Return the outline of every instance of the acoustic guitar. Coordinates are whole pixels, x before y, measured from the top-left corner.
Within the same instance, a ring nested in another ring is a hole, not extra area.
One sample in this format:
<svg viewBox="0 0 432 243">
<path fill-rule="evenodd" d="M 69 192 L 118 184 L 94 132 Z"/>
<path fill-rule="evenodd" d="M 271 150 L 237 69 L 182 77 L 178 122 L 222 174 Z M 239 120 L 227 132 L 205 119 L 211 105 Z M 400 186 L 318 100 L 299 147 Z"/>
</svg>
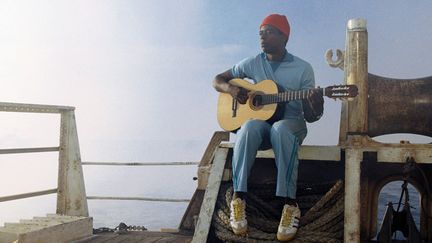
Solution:
<svg viewBox="0 0 432 243">
<path fill-rule="evenodd" d="M 220 93 L 218 101 L 217 117 L 220 127 L 227 131 L 235 131 L 240 128 L 243 123 L 250 119 L 256 119 L 268 121 L 275 121 L 279 119 L 282 114 L 281 112 L 282 108 L 279 104 L 288 102 L 294 100 L 306 99 L 312 90 L 318 90 L 319 93 L 330 98 L 348 98 L 357 96 L 358 92 L 357 86 L 353 85 L 341 85 L 329 86 L 325 88 L 318 88 L 306 90 L 280 92 L 277 84 L 271 80 L 264 80 L 256 84 L 254 84 L 242 79 L 233 79 L 228 82 L 233 85 L 241 87 L 249 91 L 248 94 L 248 99 L 245 104 L 241 104 L 228 93 Z"/>
</svg>

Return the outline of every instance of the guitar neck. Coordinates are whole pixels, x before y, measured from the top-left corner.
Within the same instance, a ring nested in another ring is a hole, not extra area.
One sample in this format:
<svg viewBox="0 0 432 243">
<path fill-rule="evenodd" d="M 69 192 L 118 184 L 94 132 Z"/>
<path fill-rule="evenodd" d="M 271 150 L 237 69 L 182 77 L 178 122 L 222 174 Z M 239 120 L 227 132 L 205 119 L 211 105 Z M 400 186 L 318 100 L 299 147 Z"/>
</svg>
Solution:
<svg viewBox="0 0 432 243">
<path fill-rule="evenodd" d="M 323 94 L 324 90 L 324 88 L 316 88 L 314 89 L 303 90 L 295 91 L 288 91 L 275 94 L 270 94 L 262 95 L 262 97 L 261 104 L 264 105 L 278 103 L 283 103 L 295 100 L 299 100 L 306 99 L 310 93 L 314 90 L 318 90 L 320 94 Z"/>
</svg>

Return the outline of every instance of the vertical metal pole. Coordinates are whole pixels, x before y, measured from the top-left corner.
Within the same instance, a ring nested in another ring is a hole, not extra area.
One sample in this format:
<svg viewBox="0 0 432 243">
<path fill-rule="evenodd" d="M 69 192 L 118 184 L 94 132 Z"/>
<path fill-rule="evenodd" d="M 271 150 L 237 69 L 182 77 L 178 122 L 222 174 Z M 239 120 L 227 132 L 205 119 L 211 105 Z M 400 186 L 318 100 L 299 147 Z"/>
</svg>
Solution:
<svg viewBox="0 0 432 243">
<path fill-rule="evenodd" d="M 348 108 L 347 102 L 342 102 L 341 107 L 340 128 L 339 126 L 339 140 L 338 145 L 341 146 L 345 145 L 347 141 L 348 120 L 348 116 L 347 112 Z"/>
<path fill-rule="evenodd" d="M 344 218 L 345 222 L 344 235 L 344 241 L 360 243 L 360 224 L 361 220 L 360 215 L 361 209 L 360 204 L 361 200 L 360 195 L 360 179 L 361 169 L 360 165 L 362 160 L 363 152 L 361 149 L 362 137 L 367 135 L 368 122 L 367 95 L 368 88 L 367 83 L 368 72 L 367 67 L 367 37 L 366 20 L 362 19 L 350 19 L 347 25 L 347 39 L 345 57 L 345 80 L 347 84 L 353 84 L 357 86 L 360 94 L 354 99 L 347 102 L 345 118 L 347 119 L 346 128 L 347 132 L 345 170 L 345 213 Z"/>
<path fill-rule="evenodd" d="M 57 214 L 60 214 L 74 216 L 88 216 L 88 208 L 85 189 L 83 173 L 80 154 L 78 138 L 75 117 L 73 109 L 72 111 L 63 111 L 61 114 L 60 149 L 59 154 L 58 192 L 57 197 Z"/>
<path fill-rule="evenodd" d="M 366 20 L 362 19 L 352 19 L 348 21 L 347 30 L 347 41 L 345 65 L 345 76 L 347 84 L 353 84 L 357 86 L 359 93 L 356 98 L 348 102 L 348 134 L 357 134 L 364 135 L 367 133 L 368 123 L 368 111 L 367 107 L 368 85 L 368 41 L 366 24 Z"/>
<path fill-rule="evenodd" d="M 345 180 L 344 219 L 344 242 L 355 243 L 360 243 L 360 213 L 361 209 L 360 204 L 360 163 L 362 159 L 363 154 L 361 150 L 357 149 L 348 148 L 345 152 L 346 153 L 345 166 Z"/>
</svg>

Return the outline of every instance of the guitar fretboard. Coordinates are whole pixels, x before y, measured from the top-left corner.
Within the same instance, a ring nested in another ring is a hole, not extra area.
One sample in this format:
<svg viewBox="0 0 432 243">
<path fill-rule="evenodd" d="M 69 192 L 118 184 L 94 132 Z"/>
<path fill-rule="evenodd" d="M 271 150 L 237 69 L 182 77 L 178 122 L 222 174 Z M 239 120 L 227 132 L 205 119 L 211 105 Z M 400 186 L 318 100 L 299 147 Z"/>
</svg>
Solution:
<svg viewBox="0 0 432 243">
<path fill-rule="evenodd" d="M 268 94 L 260 95 L 261 97 L 260 104 L 263 105 L 288 102 L 294 100 L 299 100 L 306 99 L 313 90 L 317 90 L 318 92 L 322 94 L 324 90 L 323 88 L 315 88 L 317 89 L 313 89 L 294 91 L 288 91 L 275 94 Z"/>
</svg>

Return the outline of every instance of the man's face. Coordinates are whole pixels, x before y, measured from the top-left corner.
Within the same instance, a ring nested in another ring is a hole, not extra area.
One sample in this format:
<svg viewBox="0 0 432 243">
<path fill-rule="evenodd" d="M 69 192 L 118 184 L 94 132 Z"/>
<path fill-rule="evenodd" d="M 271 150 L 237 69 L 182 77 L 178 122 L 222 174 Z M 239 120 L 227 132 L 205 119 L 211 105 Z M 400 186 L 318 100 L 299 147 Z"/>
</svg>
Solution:
<svg viewBox="0 0 432 243">
<path fill-rule="evenodd" d="M 276 28 L 271 26 L 272 25 L 263 25 L 259 31 L 261 47 L 264 52 L 268 54 L 272 54 L 275 53 L 280 50 L 285 48 L 287 37 L 281 32 Z"/>
</svg>

